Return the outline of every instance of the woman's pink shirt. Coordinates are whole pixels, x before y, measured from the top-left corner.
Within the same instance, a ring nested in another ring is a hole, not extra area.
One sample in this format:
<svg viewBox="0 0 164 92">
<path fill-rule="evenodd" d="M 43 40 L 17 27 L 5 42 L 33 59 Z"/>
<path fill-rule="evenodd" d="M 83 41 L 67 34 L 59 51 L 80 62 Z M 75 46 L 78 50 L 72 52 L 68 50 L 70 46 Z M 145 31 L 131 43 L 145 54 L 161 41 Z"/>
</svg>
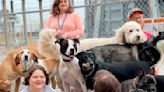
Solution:
<svg viewBox="0 0 164 92">
<path fill-rule="evenodd" d="M 83 36 L 84 34 L 84 25 L 81 18 L 77 13 L 73 12 L 74 13 L 67 14 L 67 16 L 64 22 L 63 26 L 62 31 L 64 31 L 64 35 L 68 36 L 67 37 L 67 38 L 72 39 L 79 38 Z M 48 19 L 45 23 L 44 28 L 55 29 L 58 31 L 58 16 L 56 16 L 50 15 Z M 65 15 L 61 16 L 60 15 L 60 20 L 62 24 L 65 16 Z"/>
</svg>

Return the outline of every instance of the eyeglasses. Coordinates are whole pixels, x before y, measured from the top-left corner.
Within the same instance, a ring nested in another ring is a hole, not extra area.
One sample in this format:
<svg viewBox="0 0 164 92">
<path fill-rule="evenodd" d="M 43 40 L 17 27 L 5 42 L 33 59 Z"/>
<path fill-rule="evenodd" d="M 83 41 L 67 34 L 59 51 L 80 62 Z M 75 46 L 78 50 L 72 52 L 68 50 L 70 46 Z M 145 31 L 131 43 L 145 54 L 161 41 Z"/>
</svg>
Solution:
<svg viewBox="0 0 164 92">
<path fill-rule="evenodd" d="M 136 16 L 138 17 L 134 17 L 130 18 L 130 20 L 134 21 L 145 18 L 142 16 Z"/>
</svg>

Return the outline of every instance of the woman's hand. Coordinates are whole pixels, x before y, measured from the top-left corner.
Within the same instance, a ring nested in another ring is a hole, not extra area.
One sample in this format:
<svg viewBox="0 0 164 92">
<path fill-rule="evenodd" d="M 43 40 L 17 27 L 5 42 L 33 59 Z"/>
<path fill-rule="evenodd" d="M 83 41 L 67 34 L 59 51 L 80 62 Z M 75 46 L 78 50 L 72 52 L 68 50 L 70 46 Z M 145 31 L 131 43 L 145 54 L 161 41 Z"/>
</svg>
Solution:
<svg viewBox="0 0 164 92">
<path fill-rule="evenodd" d="M 57 40 L 58 39 L 65 38 L 66 39 L 67 38 L 63 31 L 58 31 L 55 36 Z"/>
</svg>

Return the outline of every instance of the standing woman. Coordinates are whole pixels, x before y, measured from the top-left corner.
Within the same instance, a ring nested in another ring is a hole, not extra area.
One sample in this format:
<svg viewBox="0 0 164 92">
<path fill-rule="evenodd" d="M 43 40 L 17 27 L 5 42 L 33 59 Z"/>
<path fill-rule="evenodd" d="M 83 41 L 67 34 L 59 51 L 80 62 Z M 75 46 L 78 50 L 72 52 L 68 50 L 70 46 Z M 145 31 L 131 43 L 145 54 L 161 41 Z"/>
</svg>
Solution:
<svg viewBox="0 0 164 92">
<path fill-rule="evenodd" d="M 23 83 L 27 86 L 20 92 L 62 92 L 58 89 L 53 89 L 52 87 L 48 86 L 49 81 L 49 77 L 44 68 L 45 67 L 43 67 L 39 65 L 33 65 L 28 71 L 26 75 L 25 76 L 25 83 Z"/>
<path fill-rule="evenodd" d="M 76 13 L 75 13 L 73 8 L 70 3 L 70 0 L 55 0 L 53 4 L 53 5 L 52 9 L 51 14 L 46 22 L 44 26 L 44 28 L 53 29 L 55 29 L 57 31 L 55 36 L 57 39 L 64 38 L 72 39 L 81 38 L 84 34 L 84 25 L 80 16 Z"/>
</svg>

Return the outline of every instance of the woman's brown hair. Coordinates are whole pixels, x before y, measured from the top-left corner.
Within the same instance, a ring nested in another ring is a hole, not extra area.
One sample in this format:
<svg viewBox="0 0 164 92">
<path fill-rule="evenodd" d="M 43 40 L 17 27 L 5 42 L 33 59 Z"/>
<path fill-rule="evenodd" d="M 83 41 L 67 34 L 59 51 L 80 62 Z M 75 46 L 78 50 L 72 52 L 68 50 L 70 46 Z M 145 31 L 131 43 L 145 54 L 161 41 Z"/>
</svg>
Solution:
<svg viewBox="0 0 164 92">
<path fill-rule="evenodd" d="M 43 72 L 46 78 L 46 85 L 50 84 L 49 83 L 49 77 L 47 73 L 44 68 L 45 67 L 43 67 L 39 65 L 35 65 L 31 66 L 31 67 L 28 71 L 25 76 L 25 80 L 24 85 L 29 85 L 29 80 L 35 70 L 39 69 L 40 70 Z"/>
<path fill-rule="evenodd" d="M 52 7 L 51 13 L 55 16 L 59 14 L 60 12 L 58 7 L 60 3 L 60 0 L 55 0 Z M 69 6 L 67 10 L 66 9 L 66 13 L 70 13 L 74 12 L 74 8 L 71 6 L 70 1 L 70 0 L 69 1 Z"/>
<path fill-rule="evenodd" d="M 94 86 L 95 92 L 121 92 L 121 85 L 115 76 L 109 72 L 105 70 L 98 70 L 100 71 L 96 72 Z"/>
</svg>

